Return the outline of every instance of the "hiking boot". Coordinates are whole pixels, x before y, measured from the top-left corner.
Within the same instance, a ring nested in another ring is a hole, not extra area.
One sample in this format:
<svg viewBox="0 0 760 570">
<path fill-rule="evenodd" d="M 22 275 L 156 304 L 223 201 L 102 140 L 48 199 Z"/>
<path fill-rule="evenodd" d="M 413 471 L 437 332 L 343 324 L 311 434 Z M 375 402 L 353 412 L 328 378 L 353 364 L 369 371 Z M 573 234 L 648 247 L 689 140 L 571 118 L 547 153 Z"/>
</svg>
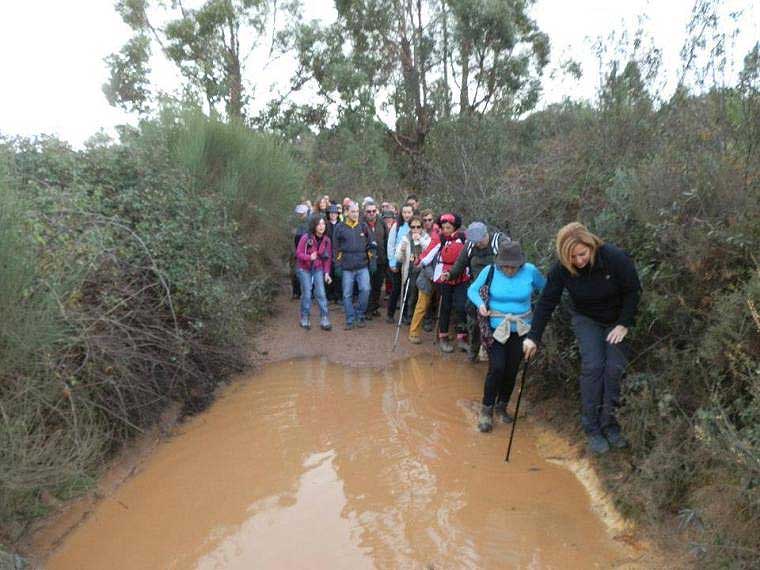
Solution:
<svg viewBox="0 0 760 570">
<path fill-rule="evenodd" d="M 308 330 L 310 329 L 310 321 L 309 316 L 302 316 L 300 320 L 300 326 L 305 329 Z"/>
<path fill-rule="evenodd" d="M 591 452 L 596 455 L 600 455 L 605 453 L 609 451 L 610 447 L 608 441 L 605 437 L 600 434 L 588 436 L 588 447 Z"/>
<path fill-rule="evenodd" d="M 493 427 L 493 406 L 486 406 L 482 406 L 479 416 L 478 430 L 483 433 L 487 433 L 492 431 Z"/>
<path fill-rule="evenodd" d="M 320 321 L 320 328 L 325 331 L 330 331 L 332 328 L 331 324 L 328 318 L 329 317 L 322 317 Z"/>
<path fill-rule="evenodd" d="M 465 337 L 458 337 L 457 340 L 457 346 L 459 350 L 465 352 L 469 352 L 469 344 L 466 339 Z"/>
<path fill-rule="evenodd" d="M 408 326 L 410 325 L 412 320 L 411 317 L 403 317 L 402 322 L 402 324 Z"/>
<path fill-rule="evenodd" d="M 385 322 L 390 324 L 394 324 L 395 322 L 395 320 L 393 316 L 391 315 L 387 315 L 385 318 Z"/>
<path fill-rule="evenodd" d="M 420 337 L 418 336 L 410 336 L 408 339 L 411 344 L 421 344 L 422 341 Z"/>
<path fill-rule="evenodd" d="M 428 320 L 424 321 L 422 327 L 425 332 L 429 332 L 433 331 L 434 327 L 434 325 L 432 321 L 426 321 Z"/>
<path fill-rule="evenodd" d="M 356 325 L 359 328 L 363 328 L 367 326 L 366 323 L 365 317 L 358 317 Z"/>
<path fill-rule="evenodd" d="M 478 352 L 472 348 L 473 347 L 468 346 L 467 353 L 467 358 L 470 363 L 475 363 L 477 360 L 478 356 Z"/>
<path fill-rule="evenodd" d="M 442 353 L 450 353 L 454 352 L 454 347 L 451 343 L 448 338 L 444 337 L 439 339 L 439 347 Z"/>
<path fill-rule="evenodd" d="M 344 327 L 345 332 L 346 331 L 350 331 L 354 329 L 354 324 L 352 323 L 346 323 Z"/>
<path fill-rule="evenodd" d="M 627 448 L 629 444 L 626 438 L 622 434 L 619 427 L 608 428 L 605 433 L 605 437 L 610 446 L 617 449 L 622 449 Z"/>
<path fill-rule="evenodd" d="M 508 424 L 514 422 L 513 418 L 507 411 L 507 402 L 499 402 L 495 405 L 494 409 L 496 417 L 500 419 L 502 423 Z"/>
</svg>

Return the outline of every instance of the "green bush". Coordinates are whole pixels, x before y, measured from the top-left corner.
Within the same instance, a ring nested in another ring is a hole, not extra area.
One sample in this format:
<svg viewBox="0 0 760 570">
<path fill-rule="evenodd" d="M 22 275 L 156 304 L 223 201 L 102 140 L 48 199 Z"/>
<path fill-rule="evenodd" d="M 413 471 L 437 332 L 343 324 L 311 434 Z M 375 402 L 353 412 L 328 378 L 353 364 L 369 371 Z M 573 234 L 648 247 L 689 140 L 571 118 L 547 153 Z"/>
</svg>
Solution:
<svg viewBox="0 0 760 570">
<path fill-rule="evenodd" d="M 271 138 L 185 112 L 167 109 L 156 119 L 122 129 L 119 143 L 96 136 L 79 152 L 52 138 L 0 140 L 0 309 L 5 317 L 0 325 L 0 499 L 1 536 L 15 538 L 14 524 L 44 513 L 43 491 L 64 499 L 93 481 L 105 455 L 153 424 L 171 401 L 183 402 L 185 412 L 193 412 L 209 402 L 215 387 L 246 364 L 249 325 L 265 312 L 279 276 L 271 261 L 286 253 L 289 241 L 282 230 L 283 213 L 302 190 L 302 168 L 291 158 L 289 149 Z"/>
</svg>

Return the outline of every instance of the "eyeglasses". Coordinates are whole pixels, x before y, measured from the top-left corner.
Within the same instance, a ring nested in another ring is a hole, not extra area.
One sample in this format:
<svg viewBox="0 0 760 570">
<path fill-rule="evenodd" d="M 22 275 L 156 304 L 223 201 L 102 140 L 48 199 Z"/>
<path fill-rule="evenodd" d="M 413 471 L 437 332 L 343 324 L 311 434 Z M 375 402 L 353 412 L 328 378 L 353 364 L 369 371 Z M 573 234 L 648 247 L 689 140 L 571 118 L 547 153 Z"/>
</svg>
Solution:
<svg viewBox="0 0 760 570">
<path fill-rule="evenodd" d="M 410 228 L 413 229 L 420 229 L 423 227 L 420 225 L 411 225 Z"/>
</svg>

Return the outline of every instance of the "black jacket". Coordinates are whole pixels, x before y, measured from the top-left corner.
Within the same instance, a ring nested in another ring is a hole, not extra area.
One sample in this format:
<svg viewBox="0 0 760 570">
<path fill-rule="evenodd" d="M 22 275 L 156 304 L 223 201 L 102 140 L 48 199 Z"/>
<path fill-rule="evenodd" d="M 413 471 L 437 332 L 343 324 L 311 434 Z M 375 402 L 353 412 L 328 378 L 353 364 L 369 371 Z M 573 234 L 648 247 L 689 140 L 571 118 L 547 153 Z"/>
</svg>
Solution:
<svg viewBox="0 0 760 570">
<path fill-rule="evenodd" d="M 377 262 L 380 266 L 388 263 L 387 256 L 387 243 L 388 231 L 380 216 L 377 215 L 374 230 L 371 226 L 364 218 L 362 222 L 366 223 L 369 230 L 370 240 L 375 242 L 377 245 Z"/>
<path fill-rule="evenodd" d="M 535 342 L 539 342 L 553 310 L 560 302 L 563 291 L 567 288 L 574 311 L 607 326 L 618 325 L 629 327 L 633 326 L 640 296 L 641 286 L 633 260 L 622 250 L 610 244 L 603 244 L 597 252 L 595 263 L 580 270 L 578 276 L 574 276 L 558 262 L 553 265 L 547 277 L 547 283 L 537 303 L 528 337 Z"/>
</svg>

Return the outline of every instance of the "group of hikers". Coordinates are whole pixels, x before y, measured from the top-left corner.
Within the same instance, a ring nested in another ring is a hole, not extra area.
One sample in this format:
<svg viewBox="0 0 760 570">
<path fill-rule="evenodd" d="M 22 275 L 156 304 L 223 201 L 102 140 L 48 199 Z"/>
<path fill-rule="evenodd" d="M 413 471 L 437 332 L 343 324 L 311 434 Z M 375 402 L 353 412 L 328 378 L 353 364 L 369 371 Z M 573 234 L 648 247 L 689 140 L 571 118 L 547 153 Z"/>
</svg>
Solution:
<svg viewBox="0 0 760 570">
<path fill-rule="evenodd" d="M 580 383 L 583 427 L 592 453 L 601 454 L 628 445 L 615 416 L 620 399 L 620 382 L 627 364 L 627 335 L 634 322 L 642 289 L 634 263 L 624 251 L 602 240 L 576 221 L 561 227 L 556 236 L 557 260 L 545 275 L 527 260 L 519 242 L 506 231 L 499 231 L 478 220 L 463 229 L 461 216 L 451 211 L 435 214 L 412 195 L 400 206 L 366 197 L 360 203 L 347 197 L 340 204 L 323 195 L 314 206 L 306 200 L 295 208 L 295 269 L 293 277 L 293 296 L 300 299 L 300 326 L 310 330 L 312 298 L 316 298 L 320 314 L 319 328 L 330 331 L 329 303 L 343 304 L 346 331 L 365 327 L 371 319 L 381 318 L 381 297 L 386 293 L 385 321 L 408 326 L 408 342 L 420 344 L 423 332 L 435 331 L 434 339 L 442 353 L 467 352 L 470 361 L 489 360 L 477 428 L 482 432 L 492 432 L 494 416 L 506 424 L 513 421 L 507 410 L 521 361 L 531 359 L 538 350 L 543 332 L 564 291 L 569 292 L 573 328 L 581 356 Z"/>
</svg>

